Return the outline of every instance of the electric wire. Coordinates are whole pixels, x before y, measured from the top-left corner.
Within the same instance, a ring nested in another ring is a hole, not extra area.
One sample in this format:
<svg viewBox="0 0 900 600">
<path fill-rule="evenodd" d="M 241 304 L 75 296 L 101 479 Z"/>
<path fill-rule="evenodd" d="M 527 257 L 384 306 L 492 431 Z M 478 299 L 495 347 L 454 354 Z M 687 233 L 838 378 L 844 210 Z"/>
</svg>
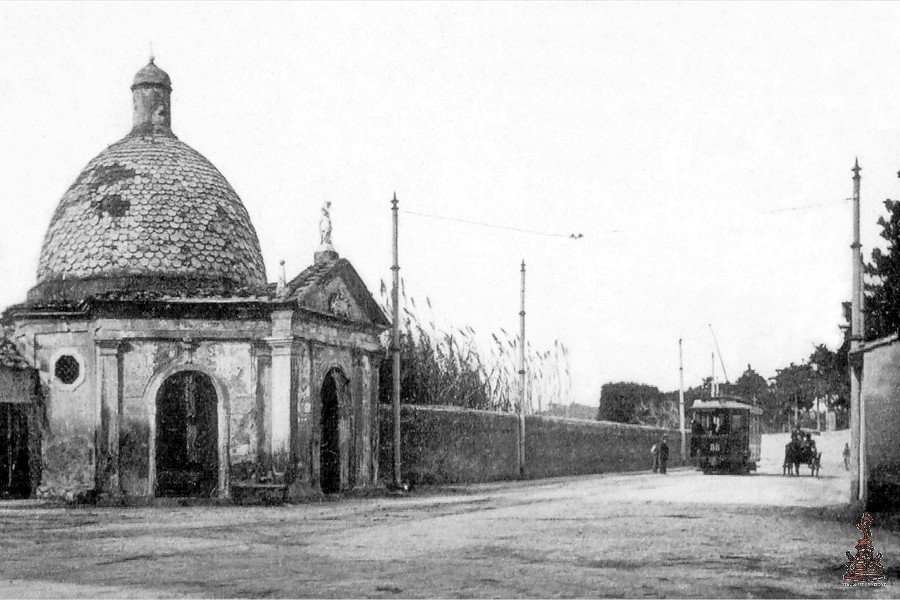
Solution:
<svg viewBox="0 0 900 600">
<path fill-rule="evenodd" d="M 578 240 L 585 237 L 583 233 L 563 233 L 530 229 L 498 224 L 475 220 L 410 210 L 401 208 L 399 212 L 419 217 L 460 223 L 494 229 L 504 230 L 527 234 Z M 759 211 L 755 214 L 773 214 L 809 210 L 824 207 L 834 206 L 834 202 L 824 202 L 819 203 Z M 594 233 L 594 235 L 602 235 L 624 233 L 629 233 L 628 229 L 615 229 Z M 853 198 L 844 198 L 840 201 L 847 202 Z"/>
<path fill-rule="evenodd" d="M 554 237 L 577 239 L 584 237 L 581 233 L 573 233 L 567 234 L 552 232 L 534 230 L 489 223 L 467 219 L 432 214 L 415 211 L 401 209 L 401 212 L 421 217 L 457 222 L 490 228 L 514 231 L 524 233 Z M 616 233 L 622 230 L 615 230 L 608 233 Z"/>
</svg>

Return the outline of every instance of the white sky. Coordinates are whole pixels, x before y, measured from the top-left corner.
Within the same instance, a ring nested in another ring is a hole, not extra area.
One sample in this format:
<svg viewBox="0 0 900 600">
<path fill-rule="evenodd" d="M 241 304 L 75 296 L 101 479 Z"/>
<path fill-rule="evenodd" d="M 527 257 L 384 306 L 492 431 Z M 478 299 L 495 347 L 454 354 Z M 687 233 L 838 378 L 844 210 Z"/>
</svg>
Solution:
<svg viewBox="0 0 900 600">
<path fill-rule="evenodd" d="M 430 297 L 441 319 L 484 332 L 518 329 L 520 259 L 528 263 L 528 338 L 544 348 L 558 338 L 571 348 L 575 401 L 596 404 L 602 382 L 628 380 L 678 389 L 678 337 L 684 337 L 685 384 L 692 387 L 709 374 L 713 323 L 731 381 L 750 364 L 768 378 L 778 367 L 807 358 L 815 343 L 839 344 L 842 303 L 850 290 L 851 168 L 857 155 L 863 168 L 863 245 L 867 256 L 876 240 L 883 199 L 900 196 L 899 6 L 888 4 L 463 3 L 403 4 L 1 4 L 0 9 L 0 307 L 21 301 L 33 284 L 44 230 L 60 197 L 88 161 L 131 129 L 131 77 L 147 60 L 152 40 L 156 61 L 173 79 L 173 130 L 218 167 L 241 196 L 259 235 L 271 282 L 285 258 L 289 277 L 308 265 L 318 244 L 318 216 L 323 199 L 331 199 L 335 246 L 355 266 L 377 296 L 380 280 L 390 281 L 390 198 L 395 189 L 404 210 L 561 234 L 584 233 L 583 240 L 517 233 L 401 213 L 401 273 L 412 297 Z"/>
</svg>

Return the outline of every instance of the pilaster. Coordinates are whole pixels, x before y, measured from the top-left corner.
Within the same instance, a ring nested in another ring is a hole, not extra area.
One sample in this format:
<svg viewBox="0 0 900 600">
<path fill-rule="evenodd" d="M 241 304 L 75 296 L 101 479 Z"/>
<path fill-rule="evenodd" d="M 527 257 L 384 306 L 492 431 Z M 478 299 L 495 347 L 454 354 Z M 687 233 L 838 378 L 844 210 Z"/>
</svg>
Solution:
<svg viewBox="0 0 900 600">
<path fill-rule="evenodd" d="M 296 391 L 296 379 L 293 366 L 295 350 L 293 337 L 267 340 L 271 349 L 271 391 L 269 409 L 265 414 L 266 438 L 269 444 L 268 455 L 276 482 L 283 482 L 290 466 L 291 452 L 291 405 Z"/>
<path fill-rule="evenodd" d="M 257 410 L 256 422 L 257 436 L 257 461 L 262 473 L 271 474 L 272 469 L 271 454 L 272 443 L 271 430 L 272 399 L 271 380 L 271 363 L 272 359 L 270 347 L 264 343 L 255 343 L 252 348 L 252 356 L 254 375 L 253 389 L 255 394 Z"/>
<path fill-rule="evenodd" d="M 98 446 L 97 485 L 100 493 L 116 496 L 121 495 L 119 453 L 119 432 L 121 428 L 122 382 L 122 343 L 114 340 L 98 340 L 97 345 L 98 382 L 99 392 L 100 418 L 98 437 Z"/>
</svg>

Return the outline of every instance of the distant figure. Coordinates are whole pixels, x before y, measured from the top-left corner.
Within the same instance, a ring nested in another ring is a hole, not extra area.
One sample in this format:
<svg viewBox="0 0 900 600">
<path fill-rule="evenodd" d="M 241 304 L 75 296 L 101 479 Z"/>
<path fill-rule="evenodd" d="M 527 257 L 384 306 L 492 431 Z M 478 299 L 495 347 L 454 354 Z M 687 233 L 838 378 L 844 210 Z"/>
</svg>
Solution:
<svg viewBox="0 0 900 600">
<path fill-rule="evenodd" d="M 651 454 L 653 458 L 653 462 L 652 469 L 653 473 L 657 473 L 659 468 L 660 446 L 658 443 L 654 443 L 651 448 Z"/>
<path fill-rule="evenodd" d="M 800 439 L 800 461 L 809 464 L 811 452 L 810 451 L 812 443 L 811 438 L 811 433 L 801 434 Z"/>
<path fill-rule="evenodd" d="M 666 474 L 667 470 L 667 463 L 669 456 L 669 450 L 667 438 L 667 434 L 663 434 L 660 444 L 659 451 L 659 472 L 662 474 Z"/>
<path fill-rule="evenodd" d="M 845 447 L 843 450 L 843 458 L 845 470 L 850 470 L 850 458 L 851 452 L 849 447 L 849 443 L 845 443 Z"/>
</svg>

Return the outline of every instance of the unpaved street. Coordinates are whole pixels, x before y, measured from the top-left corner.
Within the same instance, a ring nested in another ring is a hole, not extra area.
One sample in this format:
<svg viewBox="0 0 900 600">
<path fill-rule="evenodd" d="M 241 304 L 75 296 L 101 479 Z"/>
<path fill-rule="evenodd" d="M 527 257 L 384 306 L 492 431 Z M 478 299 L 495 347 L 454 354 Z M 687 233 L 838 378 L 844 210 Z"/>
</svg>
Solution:
<svg viewBox="0 0 900 600">
<path fill-rule="evenodd" d="M 608 475 L 418 491 L 404 498 L 373 498 L 277 507 L 163 507 L 132 509 L 43 508 L 27 502 L 0 505 L 3 546 L 0 593 L 8 597 L 62 596 L 363 597 L 669 597 L 897 596 L 894 581 L 900 556 L 900 536 L 876 527 L 872 533 L 891 581 L 886 589 L 840 587 L 845 551 L 852 549 L 858 536 L 847 509 L 823 508 L 846 501 L 847 474 L 833 469 L 820 479 L 783 477 L 770 472 L 747 476 L 707 476 L 685 469 L 665 476 L 646 474 Z"/>
</svg>

